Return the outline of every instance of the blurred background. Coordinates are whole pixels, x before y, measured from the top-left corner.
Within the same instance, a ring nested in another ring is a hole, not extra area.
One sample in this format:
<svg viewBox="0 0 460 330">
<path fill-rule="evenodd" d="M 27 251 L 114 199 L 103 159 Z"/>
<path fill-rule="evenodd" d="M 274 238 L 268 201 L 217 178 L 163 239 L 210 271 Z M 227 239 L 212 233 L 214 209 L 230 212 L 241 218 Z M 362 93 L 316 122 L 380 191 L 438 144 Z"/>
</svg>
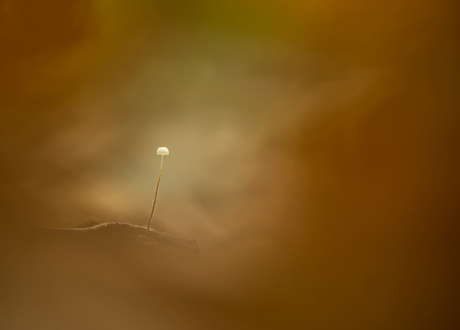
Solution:
<svg viewBox="0 0 460 330">
<path fill-rule="evenodd" d="M 101 328 L 224 329 L 312 328 L 317 329 L 453 329 L 458 323 L 458 231 L 459 85 L 458 3 L 454 0 L 294 1 L 247 1 L 43 0 L 0 0 L 0 131 L 2 284 L 2 324 L 7 329 Z M 109 221 L 146 225 L 159 169 L 157 147 L 168 147 L 153 228 L 198 241 L 203 260 L 165 267 L 161 258 L 150 261 L 133 255 L 104 257 L 90 248 L 72 248 L 69 255 L 67 242 L 40 249 L 45 239 L 23 232 L 30 227 L 81 227 Z"/>
</svg>

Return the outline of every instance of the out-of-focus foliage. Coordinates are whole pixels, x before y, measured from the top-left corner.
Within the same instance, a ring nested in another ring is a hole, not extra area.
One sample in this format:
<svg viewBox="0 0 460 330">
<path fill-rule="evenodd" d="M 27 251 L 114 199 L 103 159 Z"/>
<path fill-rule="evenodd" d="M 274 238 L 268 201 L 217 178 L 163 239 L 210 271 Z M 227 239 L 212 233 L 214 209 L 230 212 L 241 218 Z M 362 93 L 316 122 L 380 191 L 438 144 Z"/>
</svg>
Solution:
<svg viewBox="0 0 460 330">
<path fill-rule="evenodd" d="M 9 329 L 91 328 L 232 329 L 306 328 L 311 329 L 456 329 L 458 221 L 459 62 L 458 1 L 438 0 L 209 1 L 85 0 L 0 0 L 0 205 L 1 297 L 0 326 Z M 177 263 L 157 254 L 150 260 L 151 250 L 112 251 L 118 244 L 108 240 L 95 245 L 31 235 L 17 227 L 44 226 L 66 227 L 113 221 L 146 225 L 158 167 L 157 146 L 169 146 L 154 225 L 159 229 L 198 241 L 203 259 Z"/>
</svg>

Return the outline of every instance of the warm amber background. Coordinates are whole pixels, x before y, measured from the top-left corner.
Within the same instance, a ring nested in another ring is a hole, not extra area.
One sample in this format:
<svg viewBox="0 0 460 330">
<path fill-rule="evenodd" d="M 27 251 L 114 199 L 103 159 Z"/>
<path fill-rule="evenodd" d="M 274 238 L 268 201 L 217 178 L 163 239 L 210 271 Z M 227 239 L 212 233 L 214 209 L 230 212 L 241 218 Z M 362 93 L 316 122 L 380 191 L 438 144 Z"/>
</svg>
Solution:
<svg viewBox="0 0 460 330">
<path fill-rule="evenodd" d="M 100 328 L 221 329 L 311 328 L 318 329 L 450 329 L 458 326 L 458 218 L 459 86 L 458 5 L 455 0 L 293 1 L 210 1 L 0 0 L 0 105 L 2 270 L 0 326 L 10 329 L 96 329 Z M 46 239 L 23 233 L 23 225 L 65 227 L 112 221 L 146 224 L 159 161 L 154 150 L 163 144 L 172 151 L 166 159 L 155 228 L 198 240 L 206 262 L 159 271 L 164 260 L 147 261 L 134 255 L 107 258 L 90 249 L 71 244 L 67 254 L 65 241 L 40 249 Z"/>
</svg>

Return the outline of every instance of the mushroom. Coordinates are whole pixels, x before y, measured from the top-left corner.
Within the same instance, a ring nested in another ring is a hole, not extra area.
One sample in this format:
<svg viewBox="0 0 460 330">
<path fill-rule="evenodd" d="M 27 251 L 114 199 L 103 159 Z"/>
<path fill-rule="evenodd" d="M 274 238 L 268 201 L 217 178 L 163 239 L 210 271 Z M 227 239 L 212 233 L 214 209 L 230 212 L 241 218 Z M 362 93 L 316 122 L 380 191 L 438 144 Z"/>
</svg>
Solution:
<svg viewBox="0 0 460 330">
<path fill-rule="evenodd" d="M 159 147 L 157 150 L 157 155 L 161 156 L 160 164 L 160 168 L 159 175 L 157 183 L 154 197 L 151 211 L 147 228 L 148 231 L 150 231 L 150 227 L 154 212 L 159 189 L 162 172 L 163 166 L 163 159 L 165 155 L 169 155 L 169 151 L 168 148 L 164 147 Z"/>
</svg>

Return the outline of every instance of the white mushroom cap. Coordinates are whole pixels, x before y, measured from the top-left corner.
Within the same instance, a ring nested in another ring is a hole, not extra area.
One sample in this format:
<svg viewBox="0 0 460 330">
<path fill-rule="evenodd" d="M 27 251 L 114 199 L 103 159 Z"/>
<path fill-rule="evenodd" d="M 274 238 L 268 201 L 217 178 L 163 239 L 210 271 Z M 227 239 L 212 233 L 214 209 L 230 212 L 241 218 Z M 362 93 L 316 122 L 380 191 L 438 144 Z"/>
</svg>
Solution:
<svg viewBox="0 0 460 330">
<path fill-rule="evenodd" d="M 157 150 L 157 155 L 169 155 L 169 151 L 168 148 L 164 147 L 159 147 Z"/>
</svg>

